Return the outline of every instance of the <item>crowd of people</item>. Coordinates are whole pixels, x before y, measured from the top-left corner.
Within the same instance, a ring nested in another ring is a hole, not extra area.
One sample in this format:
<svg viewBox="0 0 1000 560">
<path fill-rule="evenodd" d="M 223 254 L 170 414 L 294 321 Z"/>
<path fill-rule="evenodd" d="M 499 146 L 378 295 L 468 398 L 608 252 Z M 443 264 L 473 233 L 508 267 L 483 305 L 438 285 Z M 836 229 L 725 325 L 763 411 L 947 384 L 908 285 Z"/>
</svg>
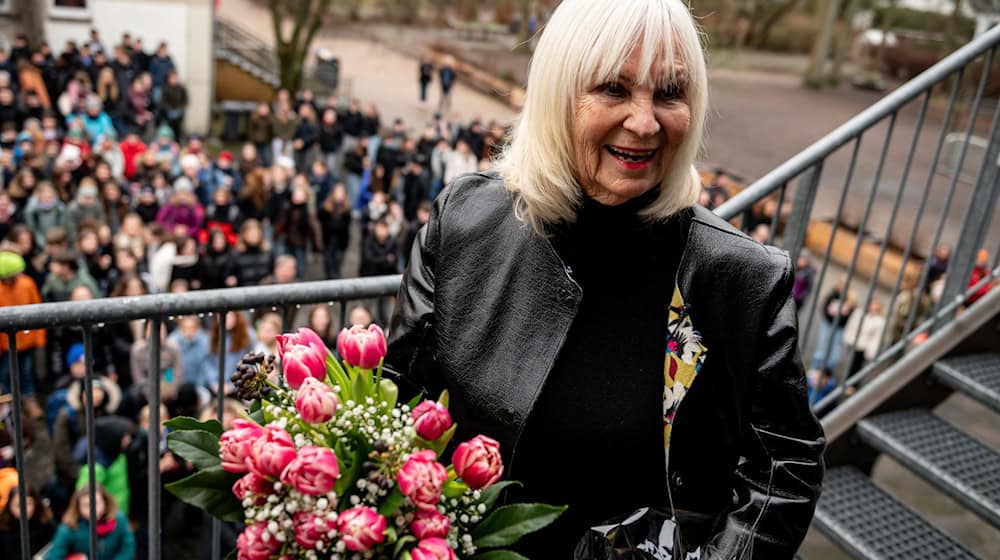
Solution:
<svg viewBox="0 0 1000 560">
<path fill-rule="evenodd" d="M 880 352 L 899 342 L 933 314 L 941 302 L 951 255 L 950 246 L 940 246 L 935 249 L 927 263 L 926 280 L 923 285 L 904 286 L 892 300 L 890 309 L 878 294 L 871 294 L 866 303 L 859 300 L 859 296 L 840 279 L 814 303 L 810 298 L 818 272 L 807 249 L 803 251 L 796 265 L 793 296 L 801 311 L 805 306 L 813 306 L 819 314 L 819 326 L 814 339 L 814 351 L 808 363 L 807 377 L 810 403 L 816 405 L 848 378 L 852 377 L 877 358 Z M 978 287 L 964 302 L 965 306 L 971 305 L 998 284 L 987 280 L 991 275 L 989 253 L 984 249 L 979 249 L 967 289 Z M 844 395 L 849 397 L 857 388 L 858 384 L 844 384 Z M 927 339 L 928 333 L 922 332 L 913 338 L 912 343 L 919 344 Z"/>
<path fill-rule="evenodd" d="M 110 50 L 95 29 L 87 42 L 69 42 L 58 56 L 44 43 L 32 46 L 23 35 L 0 58 L 0 306 L 69 301 L 292 282 L 297 280 L 392 274 L 402 271 L 418 228 L 430 218 L 430 202 L 453 177 L 481 169 L 502 147 L 505 127 L 476 119 L 460 124 L 434 114 L 425 124 L 382 119 L 375 104 L 283 90 L 249 116 L 243 145 L 211 152 L 199 134 L 184 134 L 183 121 L 187 98 L 165 43 L 148 54 L 139 39 L 126 35 Z M 106 324 L 93 331 L 92 363 L 94 389 L 99 548 L 101 560 L 147 557 L 147 471 L 150 460 L 159 462 L 163 484 L 188 475 L 192 466 L 162 447 L 159 458 L 147 456 L 149 380 L 159 375 L 162 399 L 160 417 L 213 415 L 217 399 L 224 399 L 229 422 L 240 408 L 227 378 L 219 384 L 219 359 L 230 373 L 248 351 L 274 352 L 276 334 L 308 324 L 333 346 L 338 326 L 325 303 L 291 318 L 275 313 L 230 312 L 224 317 L 225 346 L 215 319 L 189 316 L 166 321 L 161 331 L 160 372 L 149 371 L 149 322 Z M 22 393 L 28 509 L 21 513 L 16 491 L 11 422 L 4 421 L 0 441 L 0 558 L 20 557 L 19 523 L 29 520 L 32 553 L 59 560 L 87 551 L 89 506 L 83 380 L 86 370 L 82 332 L 69 327 L 18 332 L 16 357 Z M 211 548 L 207 522 L 193 531 L 189 520 L 202 515 L 164 492 L 162 513 L 167 555 L 207 555 Z M 7 337 L 0 335 L 0 413 L 9 421 L 12 384 Z M 363 325 L 387 321 L 388 309 L 381 305 L 352 307 L 348 322 Z M 228 525 L 223 531 L 224 547 L 233 545 L 240 528 Z M 359 258 L 344 258 L 356 246 Z"/>
</svg>

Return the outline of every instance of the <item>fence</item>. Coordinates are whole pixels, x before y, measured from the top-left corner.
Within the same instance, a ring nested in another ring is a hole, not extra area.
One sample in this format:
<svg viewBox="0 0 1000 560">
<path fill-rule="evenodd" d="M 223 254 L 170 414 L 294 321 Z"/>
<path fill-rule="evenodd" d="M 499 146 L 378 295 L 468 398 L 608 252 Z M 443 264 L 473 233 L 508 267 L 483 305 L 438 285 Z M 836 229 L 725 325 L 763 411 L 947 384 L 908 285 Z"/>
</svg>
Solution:
<svg viewBox="0 0 1000 560">
<path fill-rule="evenodd" d="M 218 321 L 219 348 L 225 348 L 227 334 L 224 317 L 227 312 L 268 308 L 285 311 L 311 304 L 339 304 L 340 324 L 345 324 L 347 303 L 355 300 L 390 297 L 397 292 L 401 276 L 392 276 L 328 281 L 122 298 L 114 298 L 84 302 L 54 303 L 5 308 L 0 319 L 0 331 L 5 333 L 10 345 L 9 358 L 13 397 L 13 428 L 17 471 L 23 474 L 25 453 L 23 434 L 22 398 L 17 357 L 16 333 L 23 330 L 60 327 L 80 328 L 83 332 L 86 368 L 84 391 L 87 463 L 90 498 L 89 519 L 96 519 L 95 480 L 95 441 L 93 392 L 93 332 L 112 323 L 143 319 L 150 321 L 149 354 L 150 372 L 149 403 L 160 402 L 160 327 L 163 321 L 186 315 L 216 314 Z M 149 559 L 161 558 L 160 493 L 160 475 L 158 458 L 160 454 L 160 431 L 152 428 L 148 435 L 149 468 L 148 493 L 149 504 L 148 523 Z M 21 560 L 29 560 L 30 542 L 27 523 L 20 523 Z M 220 523 L 215 521 L 212 528 L 213 560 L 220 559 Z M 18 476 L 19 511 L 26 511 L 26 476 Z M 225 385 L 225 352 L 220 351 L 217 375 L 220 391 Z M 90 522 L 90 558 L 98 558 L 96 525 Z M 149 426 L 160 426 L 159 406 L 150 406 Z M 222 422 L 223 398 L 216 398 L 217 417 Z"/>
</svg>

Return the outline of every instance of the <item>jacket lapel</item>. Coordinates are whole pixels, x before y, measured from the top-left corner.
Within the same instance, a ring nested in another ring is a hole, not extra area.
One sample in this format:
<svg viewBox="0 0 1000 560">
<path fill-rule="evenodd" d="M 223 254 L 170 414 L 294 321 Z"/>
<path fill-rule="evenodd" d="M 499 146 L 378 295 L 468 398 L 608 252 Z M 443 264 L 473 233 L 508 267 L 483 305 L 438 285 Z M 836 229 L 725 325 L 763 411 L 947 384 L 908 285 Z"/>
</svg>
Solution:
<svg viewBox="0 0 1000 560">
<path fill-rule="evenodd" d="M 675 286 L 669 310 L 669 318 L 665 352 L 663 404 L 664 442 L 665 449 L 669 449 L 671 428 L 680 404 L 692 385 L 704 362 L 708 350 L 702 342 L 700 334 L 692 322 L 688 307 L 681 294 L 679 286 Z"/>
</svg>

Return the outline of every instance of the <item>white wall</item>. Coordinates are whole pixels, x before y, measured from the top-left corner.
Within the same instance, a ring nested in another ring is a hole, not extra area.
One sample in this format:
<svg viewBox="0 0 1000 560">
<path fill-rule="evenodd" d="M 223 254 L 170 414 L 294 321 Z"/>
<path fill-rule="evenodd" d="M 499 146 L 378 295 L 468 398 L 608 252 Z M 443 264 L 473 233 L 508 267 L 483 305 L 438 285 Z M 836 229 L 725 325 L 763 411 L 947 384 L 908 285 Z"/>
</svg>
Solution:
<svg viewBox="0 0 1000 560">
<path fill-rule="evenodd" d="M 208 129 L 211 107 L 213 58 L 211 53 L 212 19 L 211 0 L 90 0 L 89 18 L 81 20 L 56 17 L 48 17 L 46 23 L 46 35 L 55 52 L 59 52 L 67 39 L 76 39 L 79 43 L 88 39 L 90 27 L 95 27 L 100 31 L 103 42 L 110 50 L 124 32 L 129 32 L 133 38 L 142 38 L 144 51 L 152 53 L 161 41 L 166 41 L 182 82 L 187 87 L 190 100 L 185 125 L 187 131 L 204 133 Z"/>
</svg>

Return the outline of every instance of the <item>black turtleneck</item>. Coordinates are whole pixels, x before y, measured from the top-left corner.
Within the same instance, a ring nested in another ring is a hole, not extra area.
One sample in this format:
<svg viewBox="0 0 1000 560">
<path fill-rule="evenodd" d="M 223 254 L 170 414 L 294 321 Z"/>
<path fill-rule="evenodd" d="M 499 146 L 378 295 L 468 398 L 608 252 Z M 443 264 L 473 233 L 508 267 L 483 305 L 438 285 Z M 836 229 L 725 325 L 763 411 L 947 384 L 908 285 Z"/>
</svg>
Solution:
<svg viewBox="0 0 1000 560">
<path fill-rule="evenodd" d="M 646 224 L 637 214 L 658 195 L 657 189 L 619 206 L 605 206 L 591 199 L 584 200 L 576 223 L 560 228 L 551 242 L 582 290 L 582 299 L 567 338 L 523 431 L 509 475 L 525 484 L 519 499 L 570 506 L 555 524 L 535 535 L 530 535 L 516 548 L 531 559 L 570 559 L 573 548 L 589 527 L 644 506 L 667 505 L 662 420 L 663 369 L 669 305 L 686 234 L 680 218 L 657 224 Z"/>
</svg>

